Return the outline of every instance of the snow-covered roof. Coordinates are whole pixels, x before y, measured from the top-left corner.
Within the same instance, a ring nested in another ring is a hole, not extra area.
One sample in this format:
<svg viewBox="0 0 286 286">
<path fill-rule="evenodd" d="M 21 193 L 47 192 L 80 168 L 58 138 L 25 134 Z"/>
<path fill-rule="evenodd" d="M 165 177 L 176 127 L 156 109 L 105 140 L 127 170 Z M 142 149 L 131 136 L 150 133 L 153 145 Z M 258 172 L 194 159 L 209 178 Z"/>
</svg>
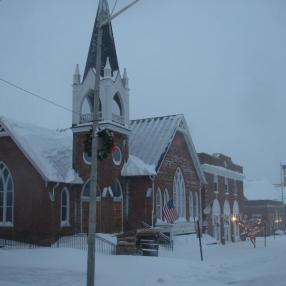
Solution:
<svg viewBox="0 0 286 286">
<path fill-rule="evenodd" d="M 244 194 L 248 201 L 249 200 L 268 200 L 281 201 L 281 190 L 276 188 L 273 184 L 266 179 L 261 179 L 263 180 L 257 180 L 251 181 L 245 180 L 244 183 Z"/>
<path fill-rule="evenodd" d="M 135 176 L 150 175 L 150 171 L 159 172 L 160 164 L 170 145 L 177 131 L 181 129 L 185 137 L 188 148 L 201 181 L 205 182 L 205 178 L 198 159 L 184 116 L 181 114 L 174 115 L 133 120 L 130 123 L 130 127 L 131 131 L 129 139 L 129 152 L 131 156 L 126 164 L 125 164 L 122 175 L 129 176 Z"/>
<path fill-rule="evenodd" d="M 72 134 L 71 130 L 57 131 L 35 126 L 33 125 L 20 122 L 2 117 L 0 117 L 0 122 L 9 135 L 14 141 L 19 148 L 29 160 L 36 169 L 45 180 L 54 182 L 73 183 L 77 184 L 82 182 L 81 178 L 78 175 L 72 168 Z"/>
<path fill-rule="evenodd" d="M 146 164 L 140 159 L 135 156 L 131 155 L 130 155 L 128 159 L 127 163 L 125 163 L 122 169 L 121 174 L 123 176 L 145 176 L 154 175 L 156 174 L 155 167 L 154 165 L 150 165 Z"/>
</svg>

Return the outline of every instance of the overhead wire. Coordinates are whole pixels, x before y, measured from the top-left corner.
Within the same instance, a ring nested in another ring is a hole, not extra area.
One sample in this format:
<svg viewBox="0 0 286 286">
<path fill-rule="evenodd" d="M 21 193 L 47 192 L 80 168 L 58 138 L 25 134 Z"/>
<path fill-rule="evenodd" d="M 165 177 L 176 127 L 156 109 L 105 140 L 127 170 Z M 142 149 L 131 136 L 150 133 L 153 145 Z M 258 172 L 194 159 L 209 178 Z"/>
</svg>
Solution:
<svg viewBox="0 0 286 286">
<path fill-rule="evenodd" d="M 51 100 L 39 95 L 24 88 L 20 86 L 13 83 L 12 82 L 2 78 L 0 78 L 0 82 L 1 81 L 6 84 L 19 90 L 37 98 L 48 103 L 57 107 L 65 110 L 66 111 L 71 112 L 76 114 L 80 114 L 79 113 L 62 105 L 55 102 Z"/>
<path fill-rule="evenodd" d="M 118 0 L 115 0 L 115 2 L 110 15 L 112 16 L 117 5 Z"/>
</svg>

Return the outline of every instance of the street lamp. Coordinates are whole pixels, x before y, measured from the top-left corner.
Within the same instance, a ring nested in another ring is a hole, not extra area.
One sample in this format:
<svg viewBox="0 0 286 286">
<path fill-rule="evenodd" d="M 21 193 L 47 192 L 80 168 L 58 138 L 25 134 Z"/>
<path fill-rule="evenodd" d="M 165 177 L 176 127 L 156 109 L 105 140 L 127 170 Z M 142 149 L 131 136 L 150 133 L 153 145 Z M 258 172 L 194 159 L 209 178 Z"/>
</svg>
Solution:
<svg viewBox="0 0 286 286">
<path fill-rule="evenodd" d="M 96 200 L 97 178 L 97 149 L 98 144 L 97 135 L 98 128 L 99 110 L 100 86 L 101 55 L 102 49 L 102 42 L 103 26 L 109 23 L 113 19 L 121 14 L 135 4 L 141 0 L 136 0 L 131 3 L 106 19 L 103 19 L 101 12 L 99 15 L 97 26 L 98 31 L 97 35 L 96 56 L 96 74 L 94 92 L 94 107 L 93 114 L 92 137 L 92 159 L 91 172 L 90 193 L 89 216 L 88 248 L 87 267 L 87 286 L 94 286 L 95 259 L 95 244 L 96 222 Z"/>
</svg>

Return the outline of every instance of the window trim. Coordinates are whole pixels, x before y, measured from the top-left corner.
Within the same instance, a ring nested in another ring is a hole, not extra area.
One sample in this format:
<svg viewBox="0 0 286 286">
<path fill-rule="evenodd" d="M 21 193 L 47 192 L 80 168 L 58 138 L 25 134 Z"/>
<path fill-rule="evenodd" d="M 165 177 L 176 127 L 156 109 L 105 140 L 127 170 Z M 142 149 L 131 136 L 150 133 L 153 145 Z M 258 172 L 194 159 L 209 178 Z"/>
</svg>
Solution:
<svg viewBox="0 0 286 286">
<path fill-rule="evenodd" d="M 177 220 L 182 220 L 182 219 L 186 220 L 186 194 L 185 181 L 181 169 L 178 167 L 175 173 L 173 181 L 173 198 L 174 206 L 177 212 L 178 217 Z M 179 191 L 180 193 L 177 192 Z M 179 202 L 178 200 L 179 198 Z"/>
<path fill-rule="evenodd" d="M 163 210 L 162 203 L 162 194 L 160 188 L 158 188 L 156 194 L 156 215 L 157 221 L 159 220 L 163 221 L 163 215 L 162 208 Z M 160 204 L 158 204 L 158 197 L 160 201 Z M 159 212 L 160 218 L 158 215 L 158 210 L 160 208 Z"/>
<path fill-rule="evenodd" d="M 120 148 L 118 147 L 120 146 L 114 145 L 114 148 L 120 152 L 120 160 L 118 161 L 115 160 L 113 155 L 115 152 L 116 151 L 112 152 L 112 159 L 113 163 L 117 166 L 120 166 L 122 162 L 122 152 Z"/>
<path fill-rule="evenodd" d="M 2 161 L 0 161 L 0 176 L 3 181 L 3 193 L 2 216 L 2 221 L 0 221 L 0 227 L 13 227 L 14 225 L 14 183 L 12 175 L 9 169 L 6 164 Z M 8 207 L 11 207 L 12 208 L 11 219 L 11 223 L 10 221 L 8 222 L 6 221 L 7 211 L 8 205 L 7 207 L 7 200 L 8 186 L 9 178 L 11 181 L 12 187 L 12 199 L 11 206 Z M 7 170 L 8 174 L 6 180 L 4 177 L 4 170 Z M 2 168 L 1 166 L 2 164 Z"/>
<path fill-rule="evenodd" d="M 86 165 L 91 165 L 92 163 L 92 158 L 90 162 L 84 157 L 87 155 L 86 152 L 83 152 L 83 160 Z"/>
<path fill-rule="evenodd" d="M 69 227 L 70 225 L 70 193 L 67 187 L 64 187 L 61 192 L 61 227 Z M 64 206 L 66 209 L 66 220 L 63 220 L 63 210 Z M 66 195 L 66 206 L 63 205 L 63 196 L 64 192 Z"/>
</svg>

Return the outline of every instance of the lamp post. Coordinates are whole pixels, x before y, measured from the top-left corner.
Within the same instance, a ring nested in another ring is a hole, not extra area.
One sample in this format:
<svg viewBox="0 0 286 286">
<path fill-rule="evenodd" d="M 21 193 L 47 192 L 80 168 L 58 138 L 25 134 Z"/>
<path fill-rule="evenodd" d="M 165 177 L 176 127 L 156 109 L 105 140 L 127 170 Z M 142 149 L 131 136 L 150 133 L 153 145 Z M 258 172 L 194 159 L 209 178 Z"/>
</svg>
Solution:
<svg viewBox="0 0 286 286">
<path fill-rule="evenodd" d="M 92 137 L 92 155 L 91 174 L 90 193 L 89 216 L 89 223 L 88 244 L 87 267 L 87 286 L 94 286 L 95 260 L 95 244 L 96 222 L 96 200 L 97 178 L 97 152 L 98 146 L 97 133 L 98 129 L 99 109 L 100 85 L 101 58 L 102 46 L 102 42 L 103 26 L 109 23 L 113 19 L 121 14 L 135 4 L 141 0 L 136 0 L 131 3 L 106 19 L 103 19 L 102 14 L 100 12 L 97 25 L 98 33 L 97 32 L 96 59 L 96 74 L 94 92 L 94 107 L 93 114 Z"/>
</svg>

